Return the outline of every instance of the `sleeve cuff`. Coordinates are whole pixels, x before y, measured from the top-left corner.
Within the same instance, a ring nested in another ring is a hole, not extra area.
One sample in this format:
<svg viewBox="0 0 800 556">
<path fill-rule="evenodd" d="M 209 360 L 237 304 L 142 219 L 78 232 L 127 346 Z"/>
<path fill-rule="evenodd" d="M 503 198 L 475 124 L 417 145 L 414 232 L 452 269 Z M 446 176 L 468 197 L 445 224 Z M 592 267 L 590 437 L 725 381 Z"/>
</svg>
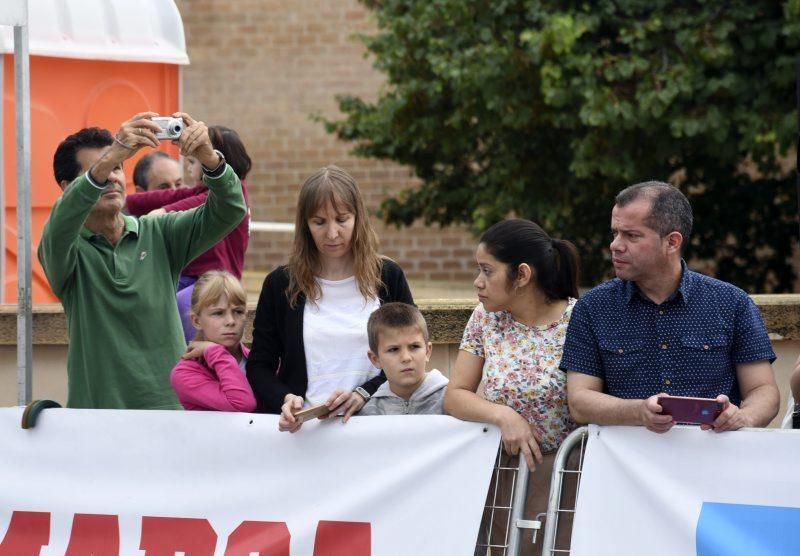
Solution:
<svg viewBox="0 0 800 556">
<path fill-rule="evenodd" d="M 86 179 L 94 188 L 102 190 L 106 189 L 106 184 L 101 185 L 97 184 L 95 180 L 92 178 L 90 173 L 91 169 L 86 171 L 85 175 Z"/>
</svg>

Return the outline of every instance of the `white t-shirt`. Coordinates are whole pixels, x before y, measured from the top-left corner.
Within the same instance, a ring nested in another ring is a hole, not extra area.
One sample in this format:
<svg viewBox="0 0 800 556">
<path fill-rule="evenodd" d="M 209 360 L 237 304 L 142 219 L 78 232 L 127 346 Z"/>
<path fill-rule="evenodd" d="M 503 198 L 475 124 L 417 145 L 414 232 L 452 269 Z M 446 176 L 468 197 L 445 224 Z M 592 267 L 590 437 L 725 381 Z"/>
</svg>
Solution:
<svg viewBox="0 0 800 556">
<path fill-rule="evenodd" d="M 377 375 L 380 371 L 371 364 L 368 358 L 367 322 L 369 317 L 380 305 L 380 299 L 365 299 L 358 288 L 355 276 L 343 280 L 335 281 L 316 278 L 323 294 L 316 304 L 306 302 L 304 308 L 303 333 L 308 381 L 308 386 L 305 398 L 306 407 L 325 402 L 330 394 L 337 389 L 352 390 Z"/>
</svg>

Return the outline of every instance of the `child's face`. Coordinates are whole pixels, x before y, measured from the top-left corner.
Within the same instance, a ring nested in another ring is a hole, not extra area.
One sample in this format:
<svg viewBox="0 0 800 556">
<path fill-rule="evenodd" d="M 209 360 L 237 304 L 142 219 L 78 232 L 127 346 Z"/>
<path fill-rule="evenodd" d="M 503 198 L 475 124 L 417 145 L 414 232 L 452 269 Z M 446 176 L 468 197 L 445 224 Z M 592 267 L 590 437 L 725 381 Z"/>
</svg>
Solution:
<svg viewBox="0 0 800 556">
<path fill-rule="evenodd" d="M 390 385 L 395 393 L 399 395 L 413 392 L 424 381 L 426 366 L 432 351 L 432 344 L 425 342 L 421 331 L 415 326 L 383 330 L 379 335 L 378 353 L 369 352 L 369 358 L 376 367 L 383 369 Z"/>
<path fill-rule="evenodd" d="M 229 303 L 227 296 L 223 294 L 219 300 L 201 310 L 199 315 L 191 314 L 192 323 L 197 329 L 202 331 L 207 341 L 213 342 L 229 348 L 236 347 L 241 340 L 246 318 L 246 307 L 241 305 L 233 305 Z"/>
<path fill-rule="evenodd" d="M 202 177 L 202 166 L 198 159 L 191 156 L 184 157 L 183 176 L 183 184 L 188 187 L 190 187 L 203 184 Z"/>
</svg>

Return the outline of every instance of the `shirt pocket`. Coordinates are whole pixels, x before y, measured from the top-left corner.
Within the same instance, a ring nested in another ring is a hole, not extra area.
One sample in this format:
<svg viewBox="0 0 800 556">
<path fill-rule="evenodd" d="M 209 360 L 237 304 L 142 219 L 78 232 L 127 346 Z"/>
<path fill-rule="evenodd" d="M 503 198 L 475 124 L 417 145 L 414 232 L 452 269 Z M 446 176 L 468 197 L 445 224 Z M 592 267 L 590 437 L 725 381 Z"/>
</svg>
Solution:
<svg viewBox="0 0 800 556">
<path fill-rule="evenodd" d="M 605 371 L 604 379 L 606 391 L 613 392 L 624 391 L 630 387 L 632 377 L 636 376 L 645 366 L 646 358 L 646 341 L 642 338 L 610 338 L 600 342 L 601 354 Z"/>
<path fill-rule="evenodd" d="M 694 381 L 701 384 L 708 383 L 715 384 L 722 388 L 722 383 L 728 384 L 732 379 L 730 351 L 731 341 L 727 334 L 719 333 L 684 335 L 681 339 L 681 360 L 677 367 L 692 375 Z M 712 396 L 706 394 L 706 397 L 715 397 L 717 393 Z"/>
</svg>

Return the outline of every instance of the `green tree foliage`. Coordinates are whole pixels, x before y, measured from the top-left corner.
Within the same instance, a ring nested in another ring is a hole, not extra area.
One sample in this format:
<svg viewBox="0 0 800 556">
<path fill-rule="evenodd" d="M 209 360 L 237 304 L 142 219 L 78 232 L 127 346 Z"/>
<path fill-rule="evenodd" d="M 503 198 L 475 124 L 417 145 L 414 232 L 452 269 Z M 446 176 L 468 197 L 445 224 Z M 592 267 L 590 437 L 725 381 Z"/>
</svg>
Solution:
<svg viewBox="0 0 800 556">
<path fill-rule="evenodd" d="M 411 167 L 422 183 L 385 201 L 380 212 L 390 222 L 406 226 L 419 217 L 428 223 L 467 223 L 476 232 L 511 213 L 536 220 L 555 236 L 573 239 L 582 254 L 586 284 L 596 283 L 609 272 L 607 249 L 610 211 L 615 193 L 626 185 L 651 179 L 668 180 L 680 186 L 693 203 L 696 223 L 687 256 L 708 262 L 717 276 L 753 291 L 791 291 L 793 275 L 788 261 L 797 232 L 793 177 L 784 169 L 796 128 L 794 76 L 800 41 L 800 0 L 781 3 L 767 0 L 727 1 L 606 0 L 577 2 L 559 0 L 362 0 L 374 13 L 378 33 L 361 38 L 388 82 L 374 103 L 350 95 L 337 98 L 345 119 L 325 122 L 329 131 L 354 142 L 357 155 L 392 160 Z"/>
</svg>

